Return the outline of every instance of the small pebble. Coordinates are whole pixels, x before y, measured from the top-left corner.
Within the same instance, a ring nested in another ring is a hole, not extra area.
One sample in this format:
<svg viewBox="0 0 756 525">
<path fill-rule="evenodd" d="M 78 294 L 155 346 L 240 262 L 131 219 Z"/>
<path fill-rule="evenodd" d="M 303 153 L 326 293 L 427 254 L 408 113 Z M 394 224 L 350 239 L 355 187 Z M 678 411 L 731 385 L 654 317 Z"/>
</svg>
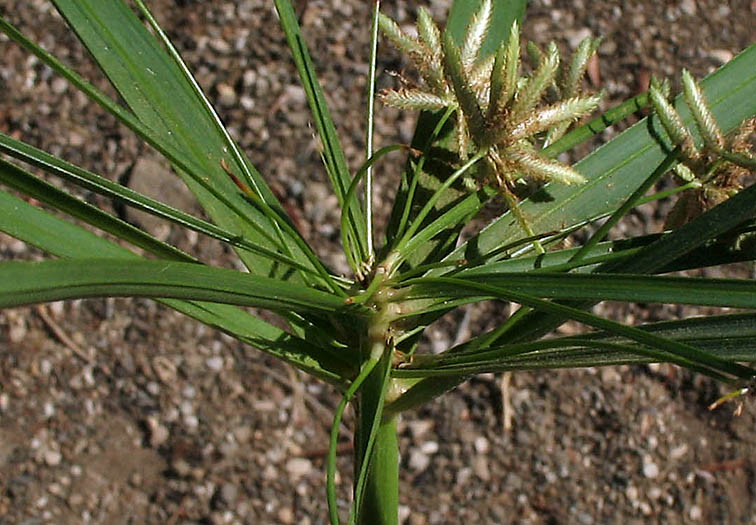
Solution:
<svg viewBox="0 0 756 525">
<path fill-rule="evenodd" d="M 69 133 L 68 142 L 70 147 L 78 148 L 82 146 L 86 143 L 86 137 L 80 133 L 74 131 Z"/>
<path fill-rule="evenodd" d="M 427 441 L 422 444 L 420 448 L 423 453 L 428 455 L 432 455 L 437 453 L 439 449 L 439 444 L 435 441 Z"/>
<path fill-rule="evenodd" d="M 19 343 L 25 339 L 27 332 L 27 328 L 26 323 L 23 317 L 17 317 L 15 318 L 11 318 L 11 322 L 9 327 L 8 334 L 9 341 L 12 343 Z"/>
<path fill-rule="evenodd" d="M 660 470 L 658 466 L 649 456 L 644 457 L 643 472 L 644 476 L 651 479 L 658 477 Z"/>
<path fill-rule="evenodd" d="M 191 430 L 195 430 L 198 426 L 199 422 L 197 416 L 193 415 L 194 414 L 190 414 L 185 416 L 183 420 L 185 425 Z"/>
<path fill-rule="evenodd" d="M 410 469 L 417 472 L 421 472 L 428 468 L 430 464 L 430 460 L 429 456 L 425 454 L 421 451 L 416 449 L 411 452 L 409 460 L 409 465 Z"/>
<path fill-rule="evenodd" d="M 171 360 L 163 356 L 156 356 L 152 362 L 152 368 L 159 379 L 166 384 L 175 384 L 177 371 L 176 366 Z"/>
<path fill-rule="evenodd" d="M 407 424 L 414 439 L 419 441 L 429 432 L 433 429 L 434 425 L 434 421 L 430 419 L 422 419 L 408 422 Z"/>
<path fill-rule="evenodd" d="M 313 468 L 312 462 L 308 459 L 304 458 L 292 458 L 287 461 L 285 468 L 293 479 L 297 479 L 309 475 Z"/>
<path fill-rule="evenodd" d="M 170 433 L 167 427 L 160 423 L 158 419 L 153 416 L 149 416 L 146 421 L 150 434 L 149 440 L 152 447 L 157 448 L 163 444 L 168 440 Z"/>
<path fill-rule="evenodd" d="M 224 363 L 224 359 L 219 356 L 213 356 L 215 357 L 208 358 L 205 363 L 207 367 L 211 370 L 216 372 L 220 371 L 223 367 Z"/>
<path fill-rule="evenodd" d="M 288 525 L 295 523 L 295 518 L 294 513 L 291 509 L 287 507 L 283 507 L 277 512 L 277 517 L 280 523 Z"/>
<path fill-rule="evenodd" d="M 233 457 L 238 453 L 239 449 L 239 445 L 234 441 L 224 441 L 218 448 L 219 452 L 226 457 Z"/>
<path fill-rule="evenodd" d="M 220 83 L 216 85 L 218 97 L 218 101 L 220 105 L 226 107 L 230 107 L 235 105 L 237 101 L 237 95 L 233 87 L 224 83 Z"/>
<path fill-rule="evenodd" d="M 227 54 L 231 52 L 232 46 L 226 41 L 222 39 L 218 38 L 213 39 L 209 40 L 208 45 L 210 49 L 218 53 L 223 54 Z"/>
<path fill-rule="evenodd" d="M 581 29 L 566 31 L 566 37 L 571 48 L 576 49 L 583 40 L 592 36 L 591 30 L 587 28 L 579 28 Z"/>
<path fill-rule="evenodd" d="M 713 59 L 720 64 L 728 63 L 734 56 L 732 52 L 728 50 L 724 49 L 715 49 L 710 51 L 709 52 L 709 57 Z"/>
<path fill-rule="evenodd" d="M 51 372 L 53 367 L 51 362 L 47 359 L 41 359 L 39 367 L 40 371 L 43 376 L 49 376 Z"/>
<path fill-rule="evenodd" d="M 154 396 L 155 396 L 159 395 L 160 391 L 160 386 L 157 382 L 153 381 L 149 381 L 146 386 L 145 388 L 148 393 Z"/>
<path fill-rule="evenodd" d="M 681 458 L 687 453 L 688 449 L 688 445 L 684 443 L 680 445 L 671 449 L 670 452 L 670 458 L 676 460 Z"/>
<path fill-rule="evenodd" d="M 480 436 L 475 438 L 474 445 L 476 452 L 480 454 L 485 454 L 489 449 L 489 442 L 484 436 Z"/>
<path fill-rule="evenodd" d="M 59 95 L 65 92 L 68 88 L 68 82 L 63 78 L 59 76 L 56 76 L 51 83 L 51 89 L 53 93 Z"/>
<path fill-rule="evenodd" d="M 250 438 L 252 434 L 252 430 L 250 426 L 245 425 L 237 427 L 233 430 L 233 434 L 238 443 L 242 444 L 247 442 Z"/>
<path fill-rule="evenodd" d="M 693 16 L 696 14 L 697 10 L 696 0 L 682 0 L 680 4 L 680 8 L 686 15 Z"/>
<path fill-rule="evenodd" d="M 62 459 L 62 455 L 59 451 L 55 450 L 47 449 L 43 454 L 43 458 L 45 463 L 49 466 L 57 466 L 61 463 Z"/>
<path fill-rule="evenodd" d="M 226 483 L 222 486 L 220 494 L 221 498 L 227 505 L 232 506 L 236 501 L 238 497 L 238 489 L 236 485 L 231 483 Z"/>
<path fill-rule="evenodd" d="M 462 485 L 466 484 L 472 475 L 472 469 L 468 467 L 460 468 L 456 473 L 456 485 Z"/>
<path fill-rule="evenodd" d="M 488 465 L 488 461 L 486 457 L 482 455 L 476 455 L 473 461 L 473 470 L 476 476 L 485 482 L 489 481 L 491 477 L 490 470 Z"/>
<path fill-rule="evenodd" d="M 173 461 L 172 467 L 177 474 L 182 477 L 189 475 L 191 471 L 191 467 L 187 461 L 180 458 Z"/>
</svg>

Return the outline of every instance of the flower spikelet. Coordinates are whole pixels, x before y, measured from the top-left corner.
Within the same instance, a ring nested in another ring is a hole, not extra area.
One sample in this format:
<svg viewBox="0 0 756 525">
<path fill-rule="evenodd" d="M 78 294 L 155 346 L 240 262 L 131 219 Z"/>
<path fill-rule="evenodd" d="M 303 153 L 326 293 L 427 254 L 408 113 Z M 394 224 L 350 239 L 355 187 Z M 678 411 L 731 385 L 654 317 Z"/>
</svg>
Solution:
<svg viewBox="0 0 756 525">
<path fill-rule="evenodd" d="M 668 99 L 669 94 L 658 83 L 653 83 L 649 91 L 651 103 L 660 122 L 674 145 L 680 147 L 680 160 L 674 169 L 677 176 L 693 188 L 681 195 L 665 221 L 665 228 L 676 228 L 727 199 L 742 189 L 742 181 L 749 172 L 754 160 L 751 141 L 756 129 L 756 117 L 742 123 L 729 138 L 724 135 L 707 103 L 701 88 L 688 71 L 682 71 L 683 99 L 691 112 L 694 125 L 702 140 L 702 145 L 696 143 L 690 130 Z"/>
<path fill-rule="evenodd" d="M 523 177 L 530 177 L 537 181 L 576 184 L 584 182 L 585 178 L 568 165 L 542 156 L 540 149 L 561 137 L 571 125 L 594 111 L 600 103 L 601 95 L 583 95 L 580 86 L 588 60 L 597 51 L 599 39 L 587 38 L 578 48 L 572 61 L 563 67 L 556 44 L 551 42 L 544 51 L 537 50 L 537 64 L 529 75 L 520 76 L 520 33 L 518 23 L 513 23 L 509 36 L 492 56 L 481 56 L 481 47 L 490 28 L 493 10 L 491 0 L 483 0 L 468 27 L 461 46 L 457 45 L 448 31 L 440 31 L 425 8 L 418 11 L 417 37 L 404 33 L 393 21 L 381 15 L 380 27 L 385 36 L 400 50 L 408 54 L 423 80 L 424 86 L 409 86 L 381 92 L 383 103 L 404 109 L 453 109 L 456 113 L 456 148 L 460 160 L 468 159 L 474 153 L 485 149 L 487 169 L 480 169 L 484 182 L 500 187 L 503 192 L 512 195 L 511 184 Z"/>
</svg>

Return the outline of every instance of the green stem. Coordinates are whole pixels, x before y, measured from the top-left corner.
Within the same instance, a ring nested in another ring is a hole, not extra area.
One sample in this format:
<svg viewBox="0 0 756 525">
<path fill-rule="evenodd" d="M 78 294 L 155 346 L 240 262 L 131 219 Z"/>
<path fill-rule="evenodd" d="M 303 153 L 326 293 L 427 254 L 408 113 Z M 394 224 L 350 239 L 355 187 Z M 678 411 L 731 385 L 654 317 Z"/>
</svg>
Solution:
<svg viewBox="0 0 756 525">
<path fill-rule="evenodd" d="M 378 21 L 380 9 L 380 0 L 374 0 L 373 15 L 371 34 L 371 47 L 369 63 L 367 107 L 366 140 L 366 160 L 370 159 L 373 154 L 373 141 L 376 85 L 376 73 L 378 38 Z M 365 206 L 367 239 L 367 251 L 368 261 L 374 256 L 373 235 L 372 196 L 372 170 L 369 166 L 367 170 L 365 190 Z"/>
<path fill-rule="evenodd" d="M 401 238 L 403 235 L 407 226 L 409 217 L 414 201 L 414 197 L 420 176 L 433 144 L 438 137 L 443 127 L 454 112 L 455 107 L 448 107 L 443 115 L 437 123 L 426 143 L 422 154 L 417 163 L 412 171 L 412 176 L 407 193 L 405 204 L 399 224 L 396 230 L 396 238 Z"/>
<path fill-rule="evenodd" d="M 355 433 L 355 479 L 353 512 L 350 516 L 349 525 L 398 525 L 398 444 L 396 434 L 396 417 L 389 419 L 383 418 L 383 410 L 391 369 L 391 351 L 387 348 L 379 366 L 376 366 L 359 391 L 358 427 Z"/>
<path fill-rule="evenodd" d="M 447 189 L 479 161 L 487 155 L 489 150 L 485 149 L 480 151 L 470 159 L 446 179 L 442 185 L 435 191 L 415 218 L 413 222 L 394 249 L 399 255 L 399 260 L 404 261 L 414 249 L 413 240 L 419 244 L 420 235 L 416 240 L 415 235 L 421 226 L 426 218 L 431 212 L 438 201 Z"/>
<path fill-rule="evenodd" d="M 539 241 L 518 204 L 517 199 L 507 187 L 502 193 L 509 209 L 516 220 L 522 229 L 529 238 L 533 238 L 533 246 L 537 254 L 543 254 L 545 251 Z"/>
<path fill-rule="evenodd" d="M 382 422 L 378 428 L 369 469 L 362 510 L 358 523 L 362 525 L 396 525 L 398 521 L 398 473 L 399 467 L 397 429 L 398 416 L 394 416 Z"/>
<path fill-rule="evenodd" d="M 604 239 L 609 232 L 638 202 L 659 179 L 660 177 L 670 170 L 676 161 L 680 152 L 679 146 L 667 155 L 660 165 L 651 174 L 589 239 L 578 252 L 571 257 L 569 262 L 577 262 L 581 260 L 594 249 L 596 245 Z"/>
<path fill-rule="evenodd" d="M 352 383 L 339 404 L 337 408 L 331 428 L 329 448 L 327 460 L 327 498 L 330 520 L 332 525 L 338 525 L 339 521 L 335 482 L 336 464 L 338 437 L 341 422 L 344 410 L 362 384 L 374 369 L 375 365 L 379 362 L 379 358 L 368 360 L 365 364 L 357 377 Z"/>
<path fill-rule="evenodd" d="M 378 159 L 391 152 L 401 149 L 409 149 L 405 146 L 400 144 L 394 144 L 382 148 L 373 154 L 365 161 L 353 177 L 345 197 L 341 215 L 341 232 L 342 242 L 345 254 L 349 260 L 355 274 L 359 274 L 361 269 L 359 264 L 366 261 L 356 261 L 349 255 L 353 252 L 349 248 L 350 245 L 349 210 L 350 204 L 355 197 L 357 188 L 362 179 L 368 177 L 372 166 Z"/>
<path fill-rule="evenodd" d="M 756 170 L 756 159 L 740 154 L 722 150 L 717 152 L 719 154 L 724 158 L 733 163 L 739 166 L 752 170 Z"/>
</svg>

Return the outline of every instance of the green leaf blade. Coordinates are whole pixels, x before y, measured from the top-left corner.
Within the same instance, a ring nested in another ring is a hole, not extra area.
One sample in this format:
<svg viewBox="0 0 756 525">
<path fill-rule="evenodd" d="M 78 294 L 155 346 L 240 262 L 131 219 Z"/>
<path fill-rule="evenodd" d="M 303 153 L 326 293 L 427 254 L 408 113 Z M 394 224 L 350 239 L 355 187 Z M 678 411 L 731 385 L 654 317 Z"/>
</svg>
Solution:
<svg viewBox="0 0 756 525">
<path fill-rule="evenodd" d="M 742 279 L 712 279 L 615 274 L 604 274 L 490 273 L 481 270 L 477 272 L 462 272 L 456 275 L 454 280 L 500 287 L 544 298 L 555 299 L 589 300 L 596 303 L 604 300 L 644 303 L 689 304 L 703 306 L 715 306 L 735 308 L 756 308 L 756 282 Z M 483 298 L 469 295 L 469 291 L 456 288 L 456 284 L 447 284 L 430 279 L 420 278 L 406 283 L 411 289 L 401 297 L 405 300 L 431 300 L 442 307 L 448 301 L 460 298 L 472 303 Z"/>
<path fill-rule="evenodd" d="M 137 117 L 149 130 L 152 140 L 158 142 L 192 168 L 191 172 L 177 171 L 210 216 L 220 227 L 257 240 L 259 236 L 249 223 L 267 232 L 270 239 L 276 236 L 276 221 L 286 216 L 260 174 L 244 159 L 265 202 L 274 212 L 274 218 L 248 203 L 221 166 L 221 159 L 233 160 L 224 137 L 178 66 L 122 0 L 89 1 L 55 0 L 55 5 L 93 56 L 103 71 Z M 251 272 L 262 275 L 269 274 L 274 263 L 253 253 L 237 248 L 237 252 Z M 313 255 L 301 240 L 288 233 L 286 246 L 292 246 L 294 259 L 308 266 Z M 269 250 L 277 250 L 276 243 L 259 241 Z"/>
<path fill-rule="evenodd" d="M 341 387 L 352 373 L 352 366 L 337 349 L 321 346 L 293 335 L 234 306 L 217 303 L 164 299 L 159 301 L 169 307 L 228 334 L 323 380 Z M 141 260 L 136 254 L 93 233 L 61 219 L 6 192 L 0 191 L 0 230 L 10 235 L 51 254 L 69 259 L 92 258 L 110 258 L 118 260 L 121 265 Z"/>
<path fill-rule="evenodd" d="M 351 183 L 351 177 L 344 153 L 322 89 L 316 75 L 315 68 L 300 29 L 294 9 L 289 0 L 274 0 L 277 11 L 309 103 L 316 127 L 324 149 L 323 154 L 326 169 L 331 180 L 332 185 L 341 206 L 346 207 L 349 227 L 349 236 L 352 244 L 344 247 L 344 251 L 349 251 L 349 258 L 353 266 L 366 261 L 368 257 L 367 222 L 358 199 L 345 200 Z M 353 267 L 353 271 L 358 271 L 358 267 Z"/>
<path fill-rule="evenodd" d="M 162 261 L 142 261 L 103 259 L 76 259 L 29 263 L 11 262 L 0 264 L 0 308 L 76 298 L 121 296 L 184 299 L 264 308 L 284 312 L 330 313 L 345 309 L 344 300 L 336 295 L 271 278 L 244 274 L 236 271 L 189 263 Z"/>
</svg>

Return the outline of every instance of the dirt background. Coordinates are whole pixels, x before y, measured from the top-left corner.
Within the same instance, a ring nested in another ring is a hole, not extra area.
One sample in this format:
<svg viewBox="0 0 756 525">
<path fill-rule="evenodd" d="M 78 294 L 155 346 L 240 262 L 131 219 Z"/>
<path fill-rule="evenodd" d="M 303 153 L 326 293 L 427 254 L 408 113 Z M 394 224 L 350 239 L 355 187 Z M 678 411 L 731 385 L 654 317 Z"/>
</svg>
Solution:
<svg viewBox="0 0 756 525">
<path fill-rule="evenodd" d="M 323 523 L 326 519 L 323 460 L 331 414 L 338 400 L 332 389 L 222 335 L 144 300 L 77 301 L 0 312 L 0 524 L 150 523 Z M 440 399 L 405 415 L 400 428 L 402 461 L 401 516 L 404 523 L 755 523 L 756 405 L 749 399 L 740 418 L 728 407 L 711 414 L 705 407 L 721 393 L 717 385 L 667 365 L 514 374 L 507 385 L 498 374 L 479 377 Z M 342 268 L 335 226 L 336 206 L 321 169 L 305 103 L 270 1 L 152 0 L 151 5 L 250 158 L 266 176 L 317 250 L 337 268 Z M 755 40 L 756 5 L 752 1 L 538 1 L 532 2 L 525 25 L 526 36 L 542 44 L 553 38 L 568 52 L 586 35 L 604 36 L 599 63 L 606 108 L 641 90 L 650 73 L 676 78 L 683 67 L 702 77 Z M 2 37 L 0 51 L 0 130 L 109 177 L 122 180 L 133 166 L 129 184 L 191 211 L 198 211 L 156 155 L 33 58 Z M 365 85 L 369 3 L 362 0 L 301 0 L 296 3 L 352 166 L 358 164 L 363 136 L 362 99 Z M 107 86 L 47 1 L 3 0 L 0 13 L 101 87 Z M 232 253 L 212 242 L 130 215 L 147 229 L 214 264 L 234 266 Z M 488 306 L 429 331 L 427 345 L 436 349 L 485 326 L 503 313 Z M 414 115 L 380 108 L 376 143 L 407 142 L 413 130 Z M 688 310 L 649 306 L 623 311 L 612 305 L 608 310 L 630 322 L 693 314 Z M 623 227 L 633 231 L 657 231 L 667 205 L 634 213 Z M 0 259 L 40 259 L 41 254 L 8 237 L 0 236 Z M 384 10 L 405 25 L 414 22 L 416 2 L 386 1 Z M 396 168 L 382 171 L 375 205 L 381 210 L 396 184 Z M 380 69 L 404 70 L 408 65 L 387 46 L 382 47 Z M 443 20 L 449 1 L 435 1 L 429 6 L 437 20 Z M 338 465 L 343 476 L 351 475 L 347 453 Z M 111 205 L 95 195 L 82 194 L 88 200 L 110 209 Z M 342 479 L 341 496 L 346 509 L 349 479 Z M 382 74 L 381 86 L 394 81 Z"/>
</svg>

